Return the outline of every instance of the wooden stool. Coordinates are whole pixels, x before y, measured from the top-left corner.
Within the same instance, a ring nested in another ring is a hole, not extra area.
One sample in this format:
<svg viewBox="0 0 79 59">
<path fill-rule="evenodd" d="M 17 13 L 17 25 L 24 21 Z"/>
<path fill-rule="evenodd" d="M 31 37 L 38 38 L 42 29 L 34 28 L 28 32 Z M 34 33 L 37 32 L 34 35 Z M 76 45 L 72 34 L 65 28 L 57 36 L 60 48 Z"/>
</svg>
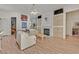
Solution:
<svg viewBox="0 0 79 59">
<path fill-rule="evenodd" d="M 44 35 L 43 34 L 38 32 L 37 34 L 36 32 L 36 36 L 41 38 L 43 41 Z"/>
</svg>

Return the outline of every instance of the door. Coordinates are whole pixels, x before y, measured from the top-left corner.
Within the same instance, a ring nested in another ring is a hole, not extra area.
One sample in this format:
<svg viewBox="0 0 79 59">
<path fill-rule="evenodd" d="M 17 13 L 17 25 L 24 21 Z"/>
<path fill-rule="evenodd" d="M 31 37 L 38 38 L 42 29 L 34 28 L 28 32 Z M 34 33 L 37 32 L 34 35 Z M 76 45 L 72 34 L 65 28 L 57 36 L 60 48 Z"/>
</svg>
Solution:
<svg viewBox="0 0 79 59">
<path fill-rule="evenodd" d="M 16 35 L 16 17 L 11 17 L 11 33 L 12 35 Z"/>
</svg>

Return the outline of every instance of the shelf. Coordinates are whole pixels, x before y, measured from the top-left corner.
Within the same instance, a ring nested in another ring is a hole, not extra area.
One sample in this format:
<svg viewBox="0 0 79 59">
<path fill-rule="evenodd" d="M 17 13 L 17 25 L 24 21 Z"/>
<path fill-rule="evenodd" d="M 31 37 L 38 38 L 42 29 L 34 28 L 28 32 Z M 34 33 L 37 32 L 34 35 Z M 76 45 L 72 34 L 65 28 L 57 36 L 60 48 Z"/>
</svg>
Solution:
<svg viewBox="0 0 79 59">
<path fill-rule="evenodd" d="M 79 35 L 79 28 L 72 28 L 72 35 Z"/>
<path fill-rule="evenodd" d="M 61 27 L 61 28 L 65 26 L 53 26 L 53 28 L 57 28 Z"/>
</svg>

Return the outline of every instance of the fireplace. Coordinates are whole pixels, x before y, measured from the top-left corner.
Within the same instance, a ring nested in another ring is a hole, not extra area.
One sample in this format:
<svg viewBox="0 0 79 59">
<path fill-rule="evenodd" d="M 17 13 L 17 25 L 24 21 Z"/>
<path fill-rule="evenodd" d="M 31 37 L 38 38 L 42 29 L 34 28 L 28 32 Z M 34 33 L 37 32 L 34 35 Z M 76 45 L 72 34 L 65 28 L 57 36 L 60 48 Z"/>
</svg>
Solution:
<svg viewBox="0 0 79 59">
<path fill-rule="evenodd" d="M 49 36 L 50 34 L 50 29 L 48 28 L 44 28 L 44 35 L 45 35 Z"/>
</svg>

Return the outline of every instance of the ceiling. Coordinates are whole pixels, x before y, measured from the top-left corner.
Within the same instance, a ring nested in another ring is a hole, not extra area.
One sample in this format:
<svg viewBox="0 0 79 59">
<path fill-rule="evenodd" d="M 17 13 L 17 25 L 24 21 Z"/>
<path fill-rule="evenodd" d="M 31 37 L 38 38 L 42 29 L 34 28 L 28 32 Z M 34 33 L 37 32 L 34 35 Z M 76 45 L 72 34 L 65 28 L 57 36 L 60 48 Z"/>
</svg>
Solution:
<svg viewBox="0 0 79 59">
<path fill-rule="evenodd" d="M 0 4 L 0 11 L 5 11 L 18 12 L 29 12 L 27 11 L 32 10 L 33 4 Z M 40 11 L 42 12 L 45 11 L 55 10 L 55 9 L 64 7 L 66 5 L 62 4 L 35 4 L 35 8 Z"/>
<path fill-rule="evenodd" d="M 31 9 L 32 11 L 33 4 L 0 4 L 0 11 L 4 11 L 13 12 L 19 12 L 26 13 L 30 11 Z M 35 4 L 35 8 L 39 11 L 42 12 L 47 12 L 52 11 L 56 9 L 66 7 L 70 7 L 68 6 L 72 7 L 75 6 L 73 7 L 79 6 L 79 4 Z"/>
</svg>

